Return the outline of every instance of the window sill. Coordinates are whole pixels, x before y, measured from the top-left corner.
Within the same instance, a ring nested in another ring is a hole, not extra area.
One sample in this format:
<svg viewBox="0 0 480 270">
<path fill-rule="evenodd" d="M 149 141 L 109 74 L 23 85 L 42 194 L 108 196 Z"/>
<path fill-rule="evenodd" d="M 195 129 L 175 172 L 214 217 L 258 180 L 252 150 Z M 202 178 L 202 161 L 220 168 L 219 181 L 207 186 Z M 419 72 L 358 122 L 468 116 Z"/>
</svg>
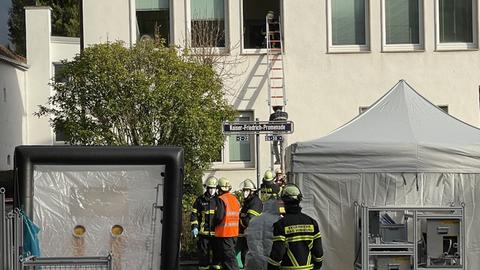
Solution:
<svg viewBox="0 0 480 270">
<path fill-rule="evenodd" d="M 328 53 L 370 53 L 370 47 L 367 45 L 330 45 L 328 48 Z"/>
<path fill-rule="evenodd" d="M 436 51 L 474 51 L 478 50 L 478 47 L 476 43 L 437 43 L 436 46 Z"/>
<path fill-rule="evenodd" d="M 382 52 L 424 52 L 425 50 L 423 45 L 421 44 L 393 44 L 389 45 L 383 45 L 382 50 Z"/>
<path fill-rule="evenodd" d="M 229 163 L 213 163 L 210 170 L 253 170 L 255 169 L 255 165 L 253 162 L 245 163 L 240 162 L 236 163 L 233 162 Z"/>
<path fill-rule="evenodd" d="M 263 49 L 242 49 L 241 54 L 244 55 L 263 55 L 267 54 L 267 49 L 265 48 L 261 48 Z"/>
<path fill-rule="evenodd" d="M 194 47 L 188 49 L 195 55 L 230 55 L 230 52 L 229 48 L 225 47 Z"/>
</svg>

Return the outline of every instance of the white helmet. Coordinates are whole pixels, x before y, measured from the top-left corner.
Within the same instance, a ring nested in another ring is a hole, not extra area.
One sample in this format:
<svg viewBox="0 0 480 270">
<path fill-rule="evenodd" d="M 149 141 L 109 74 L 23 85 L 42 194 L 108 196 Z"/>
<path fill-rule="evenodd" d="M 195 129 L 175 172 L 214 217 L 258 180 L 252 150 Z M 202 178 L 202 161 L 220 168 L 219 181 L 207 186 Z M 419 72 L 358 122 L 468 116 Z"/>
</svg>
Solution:
<svg viewBox="0 0 480 270">
<path fill-rule="evenodd" d="M 245 190 L 250 190 L 255 191 L 256 189 L 254 182 L 250 179 L 245 179 L 242 183 L 242 189 Z"/>
</svg>

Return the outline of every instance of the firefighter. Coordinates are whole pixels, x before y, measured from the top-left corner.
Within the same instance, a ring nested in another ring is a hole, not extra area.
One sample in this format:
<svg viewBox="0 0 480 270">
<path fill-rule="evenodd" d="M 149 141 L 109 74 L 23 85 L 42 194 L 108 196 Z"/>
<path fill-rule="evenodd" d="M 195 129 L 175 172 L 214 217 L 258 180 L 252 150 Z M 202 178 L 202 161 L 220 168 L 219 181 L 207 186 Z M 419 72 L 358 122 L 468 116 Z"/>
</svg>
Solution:
<svg viewBox="0 0 480 270">
<path fill-rule="evenodd" d="M 220 263 L 222 267 L 221 269 L 238 270 L 235 252 L 236 241 L 239 233 L 240 209 L 240 204 L 235 196 L 230 193 L 231 185 L 228 179 L 224 178 L 220 178 L 217 187 L 219 193 L 217 199 L 217 208 L 214 216 L 215 234 L 215 243 L 214 256 Z"/>
<path fill-rule="evenodd" d="M 274 180 L 275 184 L 281 188 L 286 184 L 285 177 L 281 168 L 277 168 L 275 171 L 275 178 Z"/>
<path fill-rule="evenodd" d="M 279 269 L 320 269 L 323 261 L 323 251 L 320 232 L 316 221 L 307 215 L 302 213 L 299 204 L 302 199 L 302 195 L 299 189 L 296 185 L 290 184 L 285 186 L 282 191 L 281 198 L 285 205 L 286 215 L 273 225 L 273 244 L 268 261 L 268 270 Z"/>
<path fill-rule="evenodd" d="M 204 184 L 205 189 L 205 193 L 196 199 L 193 205 L 191 216 L 191 223 L 192 235 L 196 238 L 198 237 L 197 245 L 199 253 L 199 263 L 198 270 L 220 269 L 219 263 L 213 262 L 212 255 L 215 233 L 215 228 L 213 224 L 213 217 L 217 207 L 215 198 L 217 186 L 217 180 L 214 176 L 207 178 Z"/>
<path fill-rule="evenodd" d="M 280 189 L 274 182 L 274 176 L 272 171 L 270 170 L 266 170 L 268 171 L 265 171 L 261 186 L 261 197 L 262 201 L 265 201 L 271 198 L 277 198 L 279 193 Z"/>
<path fill-rule="evenodd" d="M 246 229 L 249 225 L 249 223 L 252 217 L 258 216 L 262 213 L 263 209 L 263 204 L 256 192 L 256 188 L 252 180 L 247 179 L 243 181 L 242 186 L 243 204 L 240 213 L 240 220 L 239 235 L 236 248 L 237 254 L 240 253 L 242 265 L 245 265 L 245 256 L 248 250 L 248 247 L 246 237 L 244 234 Z"/>
</svg>

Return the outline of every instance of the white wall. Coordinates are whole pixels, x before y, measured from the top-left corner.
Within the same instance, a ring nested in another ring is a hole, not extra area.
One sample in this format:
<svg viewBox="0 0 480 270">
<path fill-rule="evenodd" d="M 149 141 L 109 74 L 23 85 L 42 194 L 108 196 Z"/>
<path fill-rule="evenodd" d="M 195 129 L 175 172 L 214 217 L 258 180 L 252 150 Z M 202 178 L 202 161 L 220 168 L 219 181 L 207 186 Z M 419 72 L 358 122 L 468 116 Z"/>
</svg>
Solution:
<svg viewBox="0 0 480 270">
<path fill-rule="evenodd" d="M 369 106 L 401 79 L 405 79 L 410 84 L 421 94 L 436 105 L 448 105 L 449 113 L 467 123 L 478 126 L 479 119 L 480 54 L 478 50 L 460 51 L 435 51 L 434 1 L 424 1 L 425 43 L 425 50 L 420 52 L 382 52 L 381 39 L 381 8 L 380 1 L 372 0 L 370 6 L 370 37 L 371 51 L 364 53 L 327 53 L 327 18 L 326 1 L 311 0 L 283 1 L 286 79 L 289 118 L 295 122 L 295 132 L 287 138 L 289 143 L 314 139 L 326 135 L 358 115 L 360 106 Z M 229 83 L 236 92 L 228 98 L 238 110 L 254 110 L 255 116 L 265 121 L 269 116 L 267 83 L 265 79 L 265 61 L 262 56 L 249 54 L 238 48 L 231 54 L 242 59 L 236 70 L 239 74 Z M 228 27 L 230 44 L 234 47 L 239 44 L 242 37 L 241 14 L 241 0 L 230 0 L 228 7 Z M 224 168 L 217 166 L 209 174 L 231 177 L 232 181 L 238 182 L 248 177 L 255 179 L 255 170 Z M 261 135 L 261 175 L 270 166 L 269 146 Z M 176 29 L 185 29 L 186 17 L 178 16 L 174 21 Z M 174 9 L 175 15 L 182 12 Z M 190 0 L 179 1 L 185 3 Z"/>
<path fill-rule="evenodd" d="M 0 59 L 0 170 L 9 170 L 13 169 L 13 156 L 15 146 L 22 144 L 26 142 L 26 112 L 25 91 L 26 65 L 16 65 Z"/>
<path fill-rule="evenodd" d="M 83 0 L 83 9 L 84 19 L 83 23 L 84 27 L 84 42 L 85 46 L 98 43 L 115 42 L 113 41 L 121 40 L 128 44 L 132 44 L 131 33 L 135 33 L 133 26 L 132 15 L 132 8 L 135 9 L 135 0 L 109 0 L 105 1 L 91 0 Z"/>
<path fill-rule="evenodd" d="M 434 1 L 424 1 L 425 51 L 415 52 L 383 53 L 381 45 L 381 6 L 379 0 L 371 0 L 369 25 L 371 52 L 335 54 L 327 52 L 327 13 L 325 1 L 311 0 L 283 1 L 286 77 L 288 103 L 287 108 L 290 117 L 295 123 L 295 133 L 287 138 L 290 143 L 318 138 L 337 128 L 357 115 L 360 106 L 369 106 L 400 79 L 406 79 L 417 91 L 435 104 L 448 105 L 451 115 L 477 127 L 479 120 L 480 55 L 479 50 L 441 52 L 435 51 L 434 36 Z M 256 118 L 267 121 L 269 114 L 265 59 L 260 54 L 247 54 L 241 47 L 242 31 L 241 14 L 242 0 L 229 0 L 227 6 L 227 38 L 232 50 L 232 57 L 237 59 L 233 78 L 227 82 L 227 98 L 239 110 L 252 110 Z M 43 104 L 48 95 L 47 80 L 37 78 L 51 78 L 51 62 L 65 58 L 77 51 L 63 43 L 50 42 L 47 34 L 47 9 L 27 9 L 28 23 L 27 39 L 34 40 L 34 47 L 27 44 L 28 60 L 32 67 L 29 73 L 29 111 L 36 111 L 36 104 Z M 106 1 L 84 0 L 85 45 L 122 39 L 129 45 L 135 38 L 135 0 L 110 0 Z M 190 0 L 171 0 L 171 24 L 174 42 L 180 46 L 186 38 L 187 9 Z M 216 165 L 209 174 L 228 176 L 236 183 L 247 177 L 255 179 L 256 175 L 255 168 Z M 29 137 L 29 143 L 41 143 L 51 141 L 51 130 L 45 120 L 29 119 L 32 124 L 28 126 L 38 134 L 50 134 Z M 261 163 L 260 170 L 262 174 L 270 165 L 270 147 L 261 135 Z"/>
<path fill-rule="evenodd" d="M 26 7 L 26 51 L 27 62 L 30 68 L 27 74 L 27 116 L 28 120 L 27 141 L 28 144 L 51 144 L 53 135 L 49 122 L 47 117 L 38 118 L 32 114 L 38 111 L 38 106 L 46 104 L 50 95 L 50 87 L 48 84 L 51 77 L 51 50 L 50 46 L 51 38 L 51 30 L 50 19 L 51 9 L 48 7 Z"/>
</svg>

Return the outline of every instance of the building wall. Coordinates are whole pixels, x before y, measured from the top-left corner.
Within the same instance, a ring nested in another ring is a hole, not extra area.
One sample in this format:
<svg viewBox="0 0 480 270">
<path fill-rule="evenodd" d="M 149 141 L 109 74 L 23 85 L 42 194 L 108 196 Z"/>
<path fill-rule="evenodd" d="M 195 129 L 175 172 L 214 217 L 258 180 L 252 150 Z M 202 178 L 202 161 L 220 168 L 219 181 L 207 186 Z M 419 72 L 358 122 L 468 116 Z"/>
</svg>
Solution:
<svg viewBox="0 0 480 270">
<path fill-rule="evenodd" d="M 79 53 L 80 47 L 80 43 L 79 38 L 61 37 L 51 36 L 51 11 L 49 7 L 26 7 L 26 21 L 27 61 L 30 66 L 27 75 L 28 93 L 27 97 L 28 101 L 27 112 L 28 121 L 27 144 L 52 144 L 54 141 L 54 133 L 49 121 L 49 117 L 38 117 L 33 114 L 39 110 L 39 105 L 46 105 L 48 101 L 48 97 L 52 96 L 52 88 L 49 84 L 54 75 L 54 63 L 59 63 L 63 60 L 71 60 Z"/>
<path fill-rule="evenodd" d="M 13 169 L 13 156 L 15 146 L 22 144 L 26 142 L 26 126 L 27 124 L 25 96 L 26 88 L 26 67 L 16 65 L 0 59 L 0 171 Z"/>
<path fill-rule="evenodd" d="M 424 1 L 424 50 L 416 52 L 382 52 L 382 36 L 381 1 L 370 1 L 369 11 L 370 51 L 354 53 L 329 53 L 327 49 L 327 8 L 326 1 L 309 0 L 289 1 L 283 0 L 282 7 L 284 25 L 286 84 L 289 117 L 295 124 L 295 132 L 287 138 L 289 143 L 315 139 L 325 135 L 357 116 L 361 106 L 368 106 L 378 99 L 400 80 L 404 79 L 420 93 L 436 105 L 448 105 L 449 113 L 459 119 L 475 126 L 479 124 L 480 55 L 478 49 L 458 51 L 435 51 L 435 26 L 434 1 Z M 230 0 L 228 7 L 228 36 L 230 43 L 234 48 L 231 54 L 243 59 L 237 69 L 238 75 L 229 83 L 235 94 L 228 97 L 238 110 L 253 110 L 260 120 L 267 120 L 269 115 L 265 61 L 262 55 L 250 54 L 241 48 L 242 28 L 241 20 L 242 8 L 242 0 Z M 231 166 L 217 165 L 209 174 L 232 177 L 235 182 L 248 178 L 255 178 L 255 171 L 247 169 L 236 170 Z M 261 137 L 261 173 L 270 166 L 269 145 Z M 174 19 L 175 29 L 185 29 L 188 18 L 183 17 L 174 4 Z M 179 1 L 182 8 L 190 0 Z M 478 17 L 475 22 L 478 26 Z"/>
<path fill-rule="evenodd" d="M 382 9 L 380 0 L 371 0 L 369 7 L 370 50 L 366 52 L 346 53 L 328 53 L 327 24 L 327 1 L 309 0 L 288 1 L 282 0 L 286 79 L 289 118 L 295 122 L 295 132 L 287 138 L 289 143 L 314 139 L 325 135 L 342 125 L 359 114 L 359 107 L 370 105 L 402 78 L 410 84 L 421 94 L 437 105 L 448 105 L 449 113 L 463 121 L 475 126 L 479 124 L 479 113 L 480 57 L 478 49 L 450 51 L 437 51 L 435 44 L 435 28 L 434 1 L 424 1 L 424 50 L 413 52 L 382 52 Z M 268 96 L 265 55 L 242 49 L 243 28 L 242 23 L 242 0 L 228 0 L 226 4 L 226 23 L 227 42 L 231 51 L 229 60 L 236 64 L 226 82 L 227 99 L 240 111 L 252 111 L 258 120 L 267 120 L 270 113 L 267 103 Z M 116 0 L 104 1 L 84 0 L 84 27 L 85 45 L 121 39 L 128 44 L 136 42 L 135 0 Z M 44 70 L 56 59 L 67 58 L 75 52 L 74 48 L 59 42 L 49 41 L 49 37 L 43 36 L 35 50 L 42 53 L 28 58 L 33 70 L 29 74 L 29 91 L 33 91 L 29 104 L 30 111 L 48 98 L 45 78 L 52 76 Z M 188 36 L 189 12 L 190 0 L 170 0 L 170 8 L 172 41 L 178 45 L 184 44 Z M 253 163 L 247 166 L 233 163 L 217 163 L 206 175 L 228 176 L 236 183 L 246 178 L 256 179 L 256 171 Z M 29 143 L 44 143 L 51 139 L 51 130 L 45 120 L 31 119 L 32 124 L 28 127 L 48 134 L 29 138 Z M 270 145 L 260 137 L 260 173 L 271 167 Z M 36 21 L 35 25 L 26 24 L 30 29 L 26 33 L 45 31 L 45 17 L 31 18 Z M 478 15 L 475 32 L 478 38 Z M 478 5 L 474 10 L 478 14 Z"/>
<path fill-rule="evenodd" d="M 135 9 L 135 0 L 110 0 L 106 1 L 90 0 L 83 0 L 83 10 L 84 19 L 83 23 L 84 27 L 84 42 L 85 46 L 98 43 L 113 42 L 118 40 L 122 40 L 127 44 L 132 44 L 133 40 L 131 38 L 135 31 L 134 25 L 131 20 L 132 18 L 132 13 Z"/>
</svg>

